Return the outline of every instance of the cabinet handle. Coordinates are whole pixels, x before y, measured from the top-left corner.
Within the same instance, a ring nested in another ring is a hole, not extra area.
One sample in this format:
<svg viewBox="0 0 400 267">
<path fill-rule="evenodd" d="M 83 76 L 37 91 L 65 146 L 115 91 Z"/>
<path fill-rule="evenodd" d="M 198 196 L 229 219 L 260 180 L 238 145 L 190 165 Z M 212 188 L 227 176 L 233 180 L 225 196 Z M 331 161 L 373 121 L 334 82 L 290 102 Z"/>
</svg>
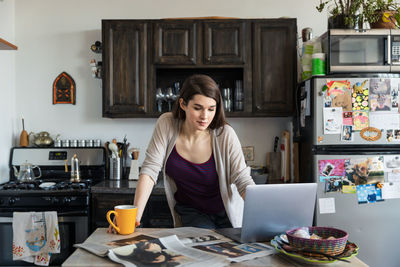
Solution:
<svg viewBox="0 0 400 267">
<path fill-rule="evenodd" d="M 138 107 L 139 111 L 144 111 L 144 105 L 142 105 Z"/>
<path fill-rule="evenodd" d="M 259 105 L 257 105 L 256 108 L 257 110 L 261 110 L 261 106 Z"/>
</svg>

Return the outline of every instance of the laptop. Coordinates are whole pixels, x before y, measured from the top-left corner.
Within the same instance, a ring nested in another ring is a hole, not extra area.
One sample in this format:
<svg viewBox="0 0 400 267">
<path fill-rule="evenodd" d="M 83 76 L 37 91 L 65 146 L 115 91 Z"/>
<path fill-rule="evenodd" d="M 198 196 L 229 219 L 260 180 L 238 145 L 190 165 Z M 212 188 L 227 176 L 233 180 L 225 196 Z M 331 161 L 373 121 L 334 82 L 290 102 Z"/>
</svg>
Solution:
<svg viewBox="0 0 400 267">
<path fill-rule="evenodd" d="M 312 226 L 316 199 L 317 183 L 291 183 L 289 184 L 275 184 L 253 185 L 247 186 L 244 207 L 242 228 L 226 228 L 216 229 L 217 232 L 235 241 L 242 243 L 261 241 L 269 241 L 275 236 L 293 228 L 305 226 Z"/>
</svg>

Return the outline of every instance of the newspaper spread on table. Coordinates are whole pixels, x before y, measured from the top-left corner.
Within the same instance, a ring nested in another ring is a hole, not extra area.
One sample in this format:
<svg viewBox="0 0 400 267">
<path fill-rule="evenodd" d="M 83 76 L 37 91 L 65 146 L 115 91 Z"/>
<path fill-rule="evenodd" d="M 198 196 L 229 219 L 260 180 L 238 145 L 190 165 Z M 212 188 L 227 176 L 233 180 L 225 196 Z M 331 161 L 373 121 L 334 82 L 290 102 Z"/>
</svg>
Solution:
<svg viewBox="0 0 400 267">
<path fill-rule="evenodd" d="M 127 266 L 139 266 L 143 267 L 152 266 L 168 266 L 166 267 L 181 266 L 199 267 L 208 266 L 206 267 L 228 266 L 230 262 L 239 262 L 265 256 L 276 252 L 271 246 L 260 243 L 250 243 L 242 244 L 234 242 L 227 238 L 211 230 L 191 227 L 182 227 L 180 228 L 168 229 L 152 232 L 151 236 L 139 233 L 132 237 L 112 241 L 105 244 L 94 244 L 86 242 L 75 246 L 85 249 L 100 256 L 107 256 L 112 260 Z M 104 253 L 106 247 L 108 247 L 107 253 Z"/>
</svg>

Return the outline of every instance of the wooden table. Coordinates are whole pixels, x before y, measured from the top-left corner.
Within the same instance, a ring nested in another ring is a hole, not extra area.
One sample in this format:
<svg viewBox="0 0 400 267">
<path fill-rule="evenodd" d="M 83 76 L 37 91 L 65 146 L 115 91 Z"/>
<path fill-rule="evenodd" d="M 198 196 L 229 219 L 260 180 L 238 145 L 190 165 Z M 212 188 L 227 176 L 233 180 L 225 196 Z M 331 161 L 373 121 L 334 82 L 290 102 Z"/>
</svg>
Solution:
<svg viewBox="0 0 400 267">
<path fill-rule="evenodd" d="M 64 267 L 91 267 L 89 266 L 98 267 L 108 267 L 123 266 L 110 260 L 107 257 L 103 258 L 90 253 L 82 249 L 78 248 L 62 265 Z M 257 266 L 268 267 L 291 267 L 306 266 L 294 261 L 286 256 L 279 254 L 273 254 L 264 257 L 239 263 L 233 263 L 229 266 L 242 267 L 253 267 Z M 109 234 L 106 232 L 107 228 L 98 228 L 90 235 L 86 241 L 94 243 L 98 243 L 105 244 L 113 240 L 129 238 L 139 234 L 152 235 L 150 234 L 161 229 L 159 228 L 138 228 L 134 234 L 128 235 L 121 235 Z M 338 261 L 331 264 L 324 264 L 324 266 L 335 267 L 364 267 L 368 266 L 356 257 L 355 256 L 350 259 L 350 263 L 342 262 Z"/>
</svg>

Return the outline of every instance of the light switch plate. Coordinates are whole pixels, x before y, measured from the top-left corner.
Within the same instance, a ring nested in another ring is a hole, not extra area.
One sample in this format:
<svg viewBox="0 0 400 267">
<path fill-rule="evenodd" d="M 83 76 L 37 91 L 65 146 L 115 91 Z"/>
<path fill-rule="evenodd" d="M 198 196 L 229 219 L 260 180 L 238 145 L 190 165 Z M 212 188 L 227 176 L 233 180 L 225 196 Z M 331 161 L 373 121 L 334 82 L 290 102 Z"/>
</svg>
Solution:
<svg viewBox="0 0 400 267">
<path fill-rule="evenodd" d="M 244 157 L 246 161 L 253 161 L 254 159 L 254 146 L 245 146 L 247 147 L 242 147 L 242 152 L 243 150 Z"/>
</svg>

